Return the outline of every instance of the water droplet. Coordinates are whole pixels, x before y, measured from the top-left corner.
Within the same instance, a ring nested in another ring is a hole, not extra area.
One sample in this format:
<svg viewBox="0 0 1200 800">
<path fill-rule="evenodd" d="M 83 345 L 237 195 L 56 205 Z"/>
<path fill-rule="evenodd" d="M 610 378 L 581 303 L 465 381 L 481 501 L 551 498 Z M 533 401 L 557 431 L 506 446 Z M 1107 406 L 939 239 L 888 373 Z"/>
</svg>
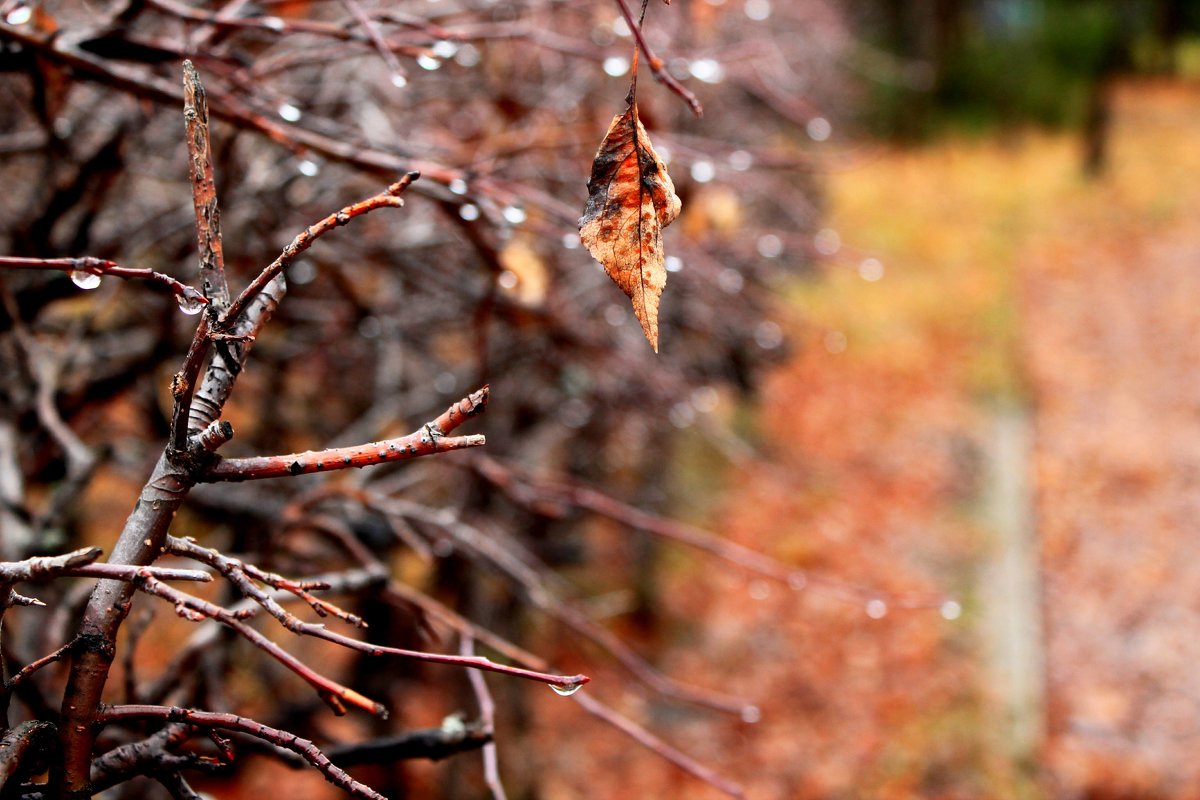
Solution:
<svg viewBox="0 0 1200 800">
<path fill-rule="evenodd" d="M 713 84 L 720 83 L 724 75 L 724 70 L 721 64 L 716 60 L 709 58 L 702 58 L 692 62 L 689 70 L 692 76 L 701 81 L 706 83 Z"/>
<path fill-rule="evenodd" d="M 289 284 L 298 285 L 304 285 L 310 283 L 315 279 L 317 272 L 316 267 L 312 261 L 305 259 L 301 259 L 293 263 L 287 270 L 287 279 Z"/>
<path fill-rule="evenodd" d="M 661 161 L 662 161 L 664 165 L 670 165 L 672 161 L 673 155 L 671 150 L 667 145 L 663 144 L 657 148 L 657 152 Z"/>
<path fill-rule="evenodd" d="M 754 336 L 756 342 L 760 348 L 767 350 L 776 349 L 783 343 L 783 332 L 781 328 L 777 323 L 768 320 L 761 323 L 755 328 Z"/>
<path fill-rule="evenodd" d="M 571 250 L 578 249 L 581 243 L 579 235 L 573 232 L 568 232 L 562 236 L 562 245 L 564 249 Z"/>
<path fill-rule="evenodd" d="M 469 188 L 467 182 L 459 177 L 449 181 L 448 188 L 450 192 L 456 195 L 463 195 L 467 194 Z"/>
<path fill-rule="evenodd" d="M 829 331 L 824 338 L 824 345 L 827 351 L 832 354 L 839 354 L 847 350 L 848 342 L 846 335 L 840 331 Z"/>
<path fill-rule="evenodd" d="M 447 394 L 454 391 L 457 384 L 456 376 L 452 372 L 447 371 L 439 373 L 434 379 L 433 382 L 434 389 L 440 394 Z"/>
<path fill-rule="evenodd" d="M 370 339 L 376 338 L 382 334 L 383 328 L 382 324 L 376 316 L 369 316 L 362 319 L 358 326 L 358 333 L 365 338 Z"/>
<path fill-rule="evenodd" d="M 947 620 L 956 620 L 961 616 L 962 610 L 961 604 L 953 600 L 948 600 L 941 605 L 940 609 L 940 613 L 943 618 Z"/>
<path fill-rule="evenodd" d="M 740 272 L 732 268 L 725 268 L 717 275 L 717 284 L 722 291 L 728 294 L 738 294 L 742 289 L 744 285 L 744 279 Z"/>
<path fill-rule="evenodd" d="M 271 30 L 278 32 L 284 31 L 286 26 L 285 22 L 281 17 L 274 16 L 261 17 L 260 22 L 262 26 Z"/>
<path fill-rule="evenodd" d="M 320 167 L 318 163 L 310 159 L 304 159 L 298 163 L 298 171 L 303 175 L 310 177 L 314 177 L 320 173 Z"/>
<path fill-rule="evenodd" d="M 456 735 L 462 735 L 467 729 L 462 717 L 456 714 L 452 714 L 444 718 L 441 725 L 441 730 L 447 734 Z"/>
<path fill-rule="evenodd" d="M 480 210 L 478 206 L 468 203 L 460 207 L 459 212 L 460 217 L 467 221 L 472 221 L 477 220 L 480 216 Z"/>
<path fill-rule="evenodd" d="M 705 160 L 694 162 L 691 168 L 691 175 L 692 179 L 699 183 L 706 183 L 712 180 L 716 176 L 716 171 L 712 162 Z"/>
<path fill-rule="evenodd" d="M 33 10 L 31 6 L 25 5 L 20 5 L 9 12 L 5 19 L 8 24 L 16 26 L 25 24 L 29 22 L 33 15 Z"/>
<path fill-rule="evenodd" d="M 454 57 L 455 62 L 464 67 L 473 67 L 479 64 L 481 59 L 479 50 L 474 46 L 468 43 L 461 46 Z"/>
<path fill-rule="evenodd" d="M 758 601 L 766 600 L 770 594 L 770 585 L 764 580 L 756 580 L 751 582 L 748 588 L 748 593 L 751 599 Z"/>
<path fill-rule="evenodd" d="M 743 722 L 750 724 L 754 724 L 760 722 L 762 717 L 761 710 L 756 705 L 749 705 L 742 708 L 740 716 Z"/>
<path fill-rule="evenodd" d="M 728 158 L 728 162 L 731 168 L 740 172 L 750 169 L 753 165 L 754 160 L 752 154 L 744 150 L 736 150 L 729 154 Z"/>
<path fill-rule="evenodd" d="M 527 215 L 524 209 L 518 206 L 508 206 L 503 210 L 502 214 L 505 220 L 511 224 L 515 225 L 523 223 L 527 219 Z"/>
<path fill-rule="evenodd" d="M 695 417 L 695 410 L 689 403 L 681 402 L 672 406 L 668 413 L 668 418 L 672 425 L 679 429 L 685 429 L 689 427 L 694 423 Z"/>
<path fill-rule="evenodd" d="M 743 10 L 746 16 L 753 21 L 762 21 L 767 19 L 771 13 L 771 8 L 769 0 L 746 0 Z"/>
<path fill-rule="evenodd" d="M 433 54 L 441 59 L 448 59 L 454 57 L 457 53 L 460 47 L 457 43 L 447 40 L 439 40 L 433 45 L 432 50 Z"/>
<path fill-rule="evenodd" d="M 720 398 L 718 391 L 713 386 L 702 386 L 693 391 L 690 400 L 692 407 L 701 413 L 711 413 L 716 409 Z"/>
<path fill-rule="evenodd" d="M 497 280 L 498 283 L 501 288 L 509 290 L 515 289 L 519 281 L 517 274 L 509 270 L 503 270 L 500 274 Z"/>
<path fill-rule="evenodd" d="M 203 297 L 199 291 L 189 286 L 185 286 L 182 293 L 175 295 L 176 302 L 182 312 L 187 315 L 196 315 L 204 308 Z"/>
<path fill-rule="evenodd" d="M 548 684 L 553 691 L 557 694 L 564 697 L 573 695 L 584 685 L 581 683 L 577 683 L 573 684 L 562 685 L 552 684 Z"/>
<path fill-rule="evenodd" d="M 836 254 L 840 250 L 841 244 L 840 236 L 836 230 L 829 228 L 824 228 L 817 232 L 814 237 L 814 247 L 819 254 L 828 256 Z"/>
<path fill-rule="evenodd" d="M 85 270 L 80 269 L 70 271 L 69 276 L 72 282 L 80 289 L 89 290 L 97 288 L 100 284 L 102 279 L 101 275 Z"/>
<path fill-rule="evenodd" d="M 422 54 L 416 58 L 417 64 L 423 69 L 430 71 L 434 71 L 440 68 L 442 62 L 437 58 L 428 54 Z"/>
<path fill-rule="evenodd" d="M 811 139 L 818 142 L 823 142 L 829 139 L 832 133 L 832 125 L 825 117 L 813 117 L 806 125 L 806 132 Z"/>
<path fill-rule="evenodd" d="M 782 254 L 784 245 L 780 237 L 777 235 L 768 233 L 758 237 L 756 244 L 756 248 L 759 254 L 765 258 L 777 258 Z"/>
<path fill-rule="evenodd" d="M 284 103 L 279 106 L 277 110 L 280 117 L 286 121 L 291 122 L 297 122 L 302 118 L 302 113 L 300 109 L 291 103 Z"/>
<path fill-rule="evenodd" d="M 884 274 L 884 265 L 877 258 L 866 258 L 860 264 L 858 270 L 861 277 L 868 282 L 875 282 L 880 280 Z"/>
<path fill-rule="evenodd" d="M 629 70 L 630 66 L 629 60 L 623 57 L 617 56 L 610 56 L 603 61 L 603 69 L 606 74 L 613 77 L 619 77 L 626 74 Z"/>
<path fill-rule="evenodd" d="M 886 602 L 881 599 L 876 598 L 869 601 L 866 605 L 866 614 L 873 619 L 882 619 L 888 612 L 888 607 Z"/>
<path fill-rule="evenodd" d="M 398 73 L 392 73 L 390 80 L 393 86 L 397 88 L 402 88 L 406 86 L 409 81 L 405 75 Z"/>
<path fill-rule="evenodd" d="M 684 265 L 682 259 L 677 256 L 667 256 L 665 259 L 665 269 L 669 272 L 676 273 L 681 271 Z"/>
<path fill-rule="evenodd" d="M 794 591 L 801 591 L 807 588 L 808 582 L 807 576 L 804 573 L 796 572 L 789 575 L 787 581 L 789 587 Z"/>
<path fill-rule="evenodd" d="M 611 28 L 614 34 L 625 39 L 631 36 L 632 32 L 623 16 L 617 16 L 611 24 Z"/>
<path fill-rule="evenodd" d="M 605 307 L 604 314 L 605 319 L 608 324 L 613 327 L 618 327 L 624 325 L 627 319 L 627 315 L 624 308 L 615 304 L 610 304 Z"/>
</svg>

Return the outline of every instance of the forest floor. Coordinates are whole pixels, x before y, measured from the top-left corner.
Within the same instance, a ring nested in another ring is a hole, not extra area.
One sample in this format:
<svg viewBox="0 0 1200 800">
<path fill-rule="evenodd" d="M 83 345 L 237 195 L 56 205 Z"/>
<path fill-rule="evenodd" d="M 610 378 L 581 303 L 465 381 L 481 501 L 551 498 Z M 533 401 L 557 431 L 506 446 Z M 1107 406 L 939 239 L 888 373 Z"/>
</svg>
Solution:
<svg viewBox="0 0 1200 800">
<path fill-rule="evenodd" d="M 817 277 L 796 282 L 784 297 L 795 351 L 769 382 L 748 435 L 758 456 L 726 467 L 722 480 L 730 488 L 709 524 L 731 538 L 811 571 L 814 580 L 799 594 L 727 569 L 672 554 L 663 603 L 675 616 L 663 665 L 673 675 L 751 696 L 764 710 L 761 723 L 729 723 L 655 704 L 627 708 L 701 760 L 744 782 L 753 798 L 996 798 L 1086 796 L 1176 797 L 1196 785 L 1199 692 L 1189 674 L 1199 659 L 1200 568 L 1192 557 L 1200 512 L 1200 87 L 1144 82 L 1121 87 L 1116 98 L 1109 170 L 1097 179 L 1084 178 L 1077 136 L 1030 132 L 983 139 L 952 138 L 919 148 L 880 153 L 828 176 L 830 212 L 820 248 L 841 241 Z M 632 755 L 615 736 L 596 732 L 587 767 L 558 770 L 553 749 L 546 751 L 547 797 L 709 797 L 693 780 L 645 755 Z M 943 592 L 962 602 L 962 616 L 898 607 L 909 592 Z M 704 490 L 681 488 L 681 508 L 713 506 Z M 1009 418 L 1019 420 L 1014 450 L 996 436 Z M 832 576 L 858 588 L 821 584 L 819 576 Z"/>
</svg>

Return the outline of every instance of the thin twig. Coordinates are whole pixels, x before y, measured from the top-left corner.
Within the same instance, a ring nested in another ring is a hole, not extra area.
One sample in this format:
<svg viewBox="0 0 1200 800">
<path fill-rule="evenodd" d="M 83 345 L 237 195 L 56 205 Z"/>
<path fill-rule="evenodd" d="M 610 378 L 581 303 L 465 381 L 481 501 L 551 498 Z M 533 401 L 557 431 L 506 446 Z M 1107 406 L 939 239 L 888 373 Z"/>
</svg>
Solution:
<svg viewBox="0 0 1200 800">
<path fill-rule="evenodd" d="M 401 78 L 405 77 L 405 72 L 383 36 L 378 24 L 366 12 L 356 0 L 341 0 L 343 5 L 347 8 L 367 35 L 392 74 Z"/>
<path fill-rule="evenodd" d="M 241 293 L 232 303 L 214 327 L 217 332 L 228 332 L 252 299 L 261 292 L 268 283 L 287 268 L 298 256 L 309 248 L 317 239 L 337 227 L 348 223 L 351 219 L 382 207 L 399 207 L 403 205 L 402 195 L 406 188 L 420 176 L 420 172 L 412 171 L 407 173 L 381 193 L 343 208 L 307 228 L 286 246 L 278 258 L 264 269 Z"/>
<path fill-rule="evenodd" d="M 159 283 L 170 289 L 177 297 L 190 303 L 206 304 L 207 300 L 194 288 L 167 275 L 147 268 L 136 268 L 124 267 L 113 261 L 89 256 L 70 258 L 33 258 L 9 256 L 0 256 L 0 268 L 40 269 L 67 272 L 84 272 L 100 276 L 109 275 L 124 279 L 140 279 Z"/>
<path fill-rule="evenodd" d="M 740 785 L 723 776 L 670 745 L 641 726 L 587 694 L 581 693 L 572 698 L 577 702 L 589 713 L 625 734 L 664 759 L 691 774 L 695 777 L 734 798 L 745 798 L 744 791 Z"/>
<path fill-rule="evenodd" d="M 468 677 L 480 708 L 480 716 L 488 734 L 494 734 L 495 704 L 488 689 L 483 675 L 477 672 L 469 672 Z M 482 747 L 485 781 L 492 793 L 494 800 L 508 800 L 499 774 L 497 749 L 494 741 L 490 741 Z M 460 653 L 465 656 L 474 656 L 474 639 L 468 632 L 460 636 Z"/>
<path fill-rule="evenodd" d="M 12 690 L 35 673 L 44 667 L 62 660 L 69 656 L 73 642 L 69 642 L 46 655 L 28 664 L 12 676 L 7 682 L 5 689 Z"/>
<path fill-rule="evenodd" d="M 326 748 L 326 755 L 347 767 L 363 764 L 392 764 L 398 760 L 419 759 L 438 761 L 460 753 L 492 745 L 493 732 L 481 723 L 465 723 L 451 716 L 442 727 L 406 731 L 401 734 Z"/>
<path fill-rule="evenodd" d="M 96 719 L 98 725 L 135 719 L 156 719 L 171 722 L 180 722 L 200 727 L 235 731 L 259 738 L 272 744 L 298 754 L 320 771 L 330 783 L 356 796 L 376 800 L 387 800 L 384 796 L 354 779 L 334 764 L 313 742 L 286 731 L 274 728 L 239 715 L 176 707 L 141 705 L 100 706 Z"/>
<path fill-rule="evenodd" d="M 243 621 L 247 614 L 237 613 L 166 585 L 146 574 L 137 584 L 138 588 L 146 593 L 171 602 L 180 616 L 191 621 L 198 621 L 208 618 L 221 622 L 278 661 L 316 689 L 320 697 L 337 713 L 344 713 L 346 704 L 359 708 L 380 717 L 387 717 L 386 707 L 366 697 L 360 693 L 320 674 Z"/>
<path fill-rule="evenodd" d="M 941 607 L 950 597 L 943 593 L 889 593 L 796 568 L 769 556 L 703 529 L 642 510 L 589 486 L 560 477 L 550 480 L 537 480 L 492 457 L 480 455 L 471 460 L 470 465 L 479 475 L 524 507 L 554 516 L 563 513 L 563 507 L 581 509 L 637 530 L 695 548 L 754 573 L 786 584 L 795 591 L 808 590 L 827 596 L 858 603 L 875 599 L 886 601 L 889 607 L 920 609 Z"/>
<path fill-rule="evenodd" d="M 484 435 L 452 437 L 447 436 L 468 419 L 485 412 L 490 388 L 485 387 L 452 405 L 440 416 L 413 433 L 390 440 L 349 447 L 284 455 L 222 459 L 200 478 L 205 482 L 254 480 L 363 467 L 415 458 L 451 450 L 480 446 L 486 443 Z"/>
<path fill-rule="evenodd" d="M 249 591 L 248 596 L 274 616 L 285 628 L 294 633 L 321 639 L 372 656 L 392 655 L 432 663 L 437 663 L 493 672 L 534 681 L 565 689 L 573 689 L 590 681 L 587 675 L 560 675 L 499 664 L 485 657 L 467 657 L 397 648 L 360 641 L 331 631 L 323 625 L 304 622 L 288 612 L 260 592 Z M 177 608 L 184 607 L 228 625 L 295 671 L 315 686 L 310 678 L 316 674 L 306 667 L 299 670 L 300 662 L 241 621 L 234 612 L 148 579 L 144 585 L 146 591 L 174 602 Z M 235 587 L 245 588 L 240 581 L 234 580 Z M 236 570 L 229 565 L 230 575 L 236 574 Z"/>
<path fill-rule="evenodd" d="M 143 568 L 107 563 L 93 563 L 104 553 L 100 547 L 80 548 L 64 555 L 35 557 L 16 562 L 0 562 L 0 583 L 6 584 L 60 577 L 91 577 L 131 581 L 139 578 L 143 570 L 147 570 L 150 576 L 164 580 L 211 581 L 212 577 L 209 573 L 197 570 L 155 567 Z"/>
<path fill-rule="evenodd" d="M 657 80 L 686 102 L 691 111 L 698 117 L 703 115 L 703 109 L 701 103 L 694 94 L 679 83 L 666 69 L 663 60 L 654 54 L 646 41 L 642 29 L 625 0 L 615 0 L 638 45 L 645 56 L 648 64 Z"/>
</svg>

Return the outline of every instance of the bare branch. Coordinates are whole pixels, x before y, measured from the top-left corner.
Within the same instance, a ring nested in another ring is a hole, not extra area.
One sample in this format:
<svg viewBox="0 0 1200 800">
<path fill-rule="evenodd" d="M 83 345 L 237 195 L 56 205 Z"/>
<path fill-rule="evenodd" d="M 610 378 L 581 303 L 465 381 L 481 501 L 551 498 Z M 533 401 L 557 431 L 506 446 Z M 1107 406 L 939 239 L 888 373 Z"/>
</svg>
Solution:
<svg viewBox="0 0 1200 800">
<path fill-rule="evenodd" d="M 405 460 L 452 450 L 481 446 L 487 441 L 482 434 L 447 438 L 448 434 L 468 419 L 483 413 L 487 404 L 489 390 L 487 386 L 451 406 L 443 414 L 417 431 L 394 439 L 350 447 L 275 456 L 221 459 L 201 479 L 206 482 L 254 480 L 363 467 Z"/>
<path fill-rule="evenodd" d="M 189 157 L 189 169 L 192 185 L 199 254 L 199 272 L 203 293 L 210 305 L 209 314 L 219 314 L 229 303 L 229 291 L 226 279 L 219 210 L 211 156 L 207 99 L 199 74 L 189 59 L 183 63 L 184 113 L 187 136 L 186 140 Z"/>
<path fill-rule="evenodd" d="M 589 695 L 582 693 L 573 698 L 589 713 L 625 734 L 656 754 L 691 774 L 695 777 L 734 798 L 744 798 L 745 794 L 741 786 L 707 767 L 662 740 L 641 726 Z"/>
<path fill-rule="evenodd" d="M 697 527 L 642 510 L 589 486 L 559 477 L 552 480 L 537 480 L 490 456 L 479 455 L 471 460 L 470 466 L 490 483 L 503 491 L 516 502 L 540 513 L 554 515 L 563 513 L 563 507 L 578 508 L 640 531 L 692 547 L 757 574 L 786 584 L 795 591 L 808 590 L 839 599 L 860 603 L 874 599 L 885 600 L 890 607 L 919 609 L 940 608 L 951 598 L 943 593 L 889 593 L 839 580 L 794 567 L 762 553 Z"/>
<path fill-rule="evenodd" d="M 480 708 L 481 720 L 488 734 L 494 732 L 495 705 L 482 674 L 475 672 L 469 672 L 468 677 Z M 492 793 L 494 800 L 508 800 L 499 774 L 497 748 L 492 740 L 482 747 L 485 781 Z M 474 641 L 468 632 L 460 636 L 460 652 L 466 656 L 474 656 Z"/>
<path fill-rule="evenodd" d="M 242 612 L 235 612 L 173 588 L 147 575 L 137 584 L 140 590 L 168 601 L 175 605 L 176 611 L 181 617 L 194 621 L 211 618 L 229 627 L 282 664 L 316 689 L 321 698 L 337 713 L 345 713 L 345 703 L 381 717 L 387 717 L 386 708 L 381 704 L 366 697 L 360 693 L 320 674 L 243 621 L 249 614 Z"/>
<path fill-rule="evenodd" d="M 140 705 L 121 705 L 117 706 L 101 706 L 97 715 L 97 724 L 105 724 L 136 719 L 154 719 L 172 722 L 180 722 L 200 727 L 240 732 L 266 741 L 271 744 L 298 754 L 320 771 L 330 783 L 356 796 L 376 800 L 387 800 L 384 796 L 352 778 L 335 764 L 311 741 L 238 715 L 175 707 Z"/>
<path fill-rule="evenodd" d="M 382 207 L 400 207 L 404 204 L 401 196 L 407 187 L 421 175 L 411 170 L 381 193 L 348 206 L 307 228 L 285 247 L 280 256 L 263 270 L 242 292 L 222 315 L 214 328 L 218 332 L 229 332 L 250 301 L 263 290 L 265 286 L 288 267 L 298 256 L 309 248 L 317 239 L 337 227 L 348 223 L 351 219 Z"/>
<path fill-rule="evenodd" d="M 692 92 L 681 85 L 666 69 L 663 60 L 653 53 L 646 41 L 640 23 L 635 18 L 626 0 L 615 0 L 627 24 L 634 36 L 638 46 L 646 57 L 647 62 L 657 80 L 686 102 L 692 112 L 698 117 L 703 115 L 703 109 L 699 100 Z M 635 77 L 636 81 L 636 52 L 635 54 Z"/>
<path fill-rule="evenodd" d="M 32 258 L 9 256 L 0 256 L 0 268 L 40 269 L 74 273 L 82 272 L 98 276 L 110 275 L 118 278 L 147 280 L 161 284 L 169 288 L 176 297 L 189 303 L 207 304 L 207 300 L 194 288 L 183 283 L 172 277 L 150 269 L 124 267 L 114 261 L 87 256 L 71 258 Z"/>
<path fill-rule="evenodd" d="M 213 576 L 203 571 L 157 567 L 141 568 L 103 563 L 93 563 L 104 553 L 100 547 L 81 548 L 63 555 L 35 557 L 16 562 L 0 562 L 0 583 L 7 584 L 67 576 L 103 578 L 130 581 L 140 578 L 144 569 L 150 576 L 166 580 L 211 581 Z"/>
<path fill-rule="evenodd" d="M 494 746 L 492 730 L 481 723 L 465 723 L 452 716 L 442 727 L 408 731 L 395 736 L 384 737 L 363 742 L 326 748 L 326 753 L 330 758 L 347 767 L 362 764 L 389 764 L 399 760 L 424 759 L 436 761 L 467 751 Z"/>
<path fill-rule="evenodd" d="M 376 21 L 371 18 L 356 0 L 342 0 L 342 4 L 347 8 L 370 39 L 375 48 L 393 75 L 393 80 L 405 78 L 405 72 L 392 50 L 384 38 Z"/>
</svg>

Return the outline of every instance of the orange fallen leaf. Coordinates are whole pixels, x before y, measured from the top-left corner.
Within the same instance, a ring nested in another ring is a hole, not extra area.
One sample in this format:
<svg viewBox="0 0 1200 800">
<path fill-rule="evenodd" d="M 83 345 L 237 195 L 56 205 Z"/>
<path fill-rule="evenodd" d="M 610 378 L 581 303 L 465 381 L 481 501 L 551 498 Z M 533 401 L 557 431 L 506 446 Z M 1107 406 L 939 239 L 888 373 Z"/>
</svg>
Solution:
<svg viewBox="0 0 1200 800">
<path fill-rule="evenodd" d="M 614 118 L 594 160 L 588 186 L 589 196 L 580 225 L 581 240 L 594 258 L 602 264 L 610 277 L 631 299 L 634 311 L 651 346 L 658 352 L 658 318 L 659 300 L 667 280 L 661 231 L 679 215 L 681 204 L 663 162 L 654 151 L 649 138 L 639 119 L 632 89 L 626 111 Z"/>
</svg>

